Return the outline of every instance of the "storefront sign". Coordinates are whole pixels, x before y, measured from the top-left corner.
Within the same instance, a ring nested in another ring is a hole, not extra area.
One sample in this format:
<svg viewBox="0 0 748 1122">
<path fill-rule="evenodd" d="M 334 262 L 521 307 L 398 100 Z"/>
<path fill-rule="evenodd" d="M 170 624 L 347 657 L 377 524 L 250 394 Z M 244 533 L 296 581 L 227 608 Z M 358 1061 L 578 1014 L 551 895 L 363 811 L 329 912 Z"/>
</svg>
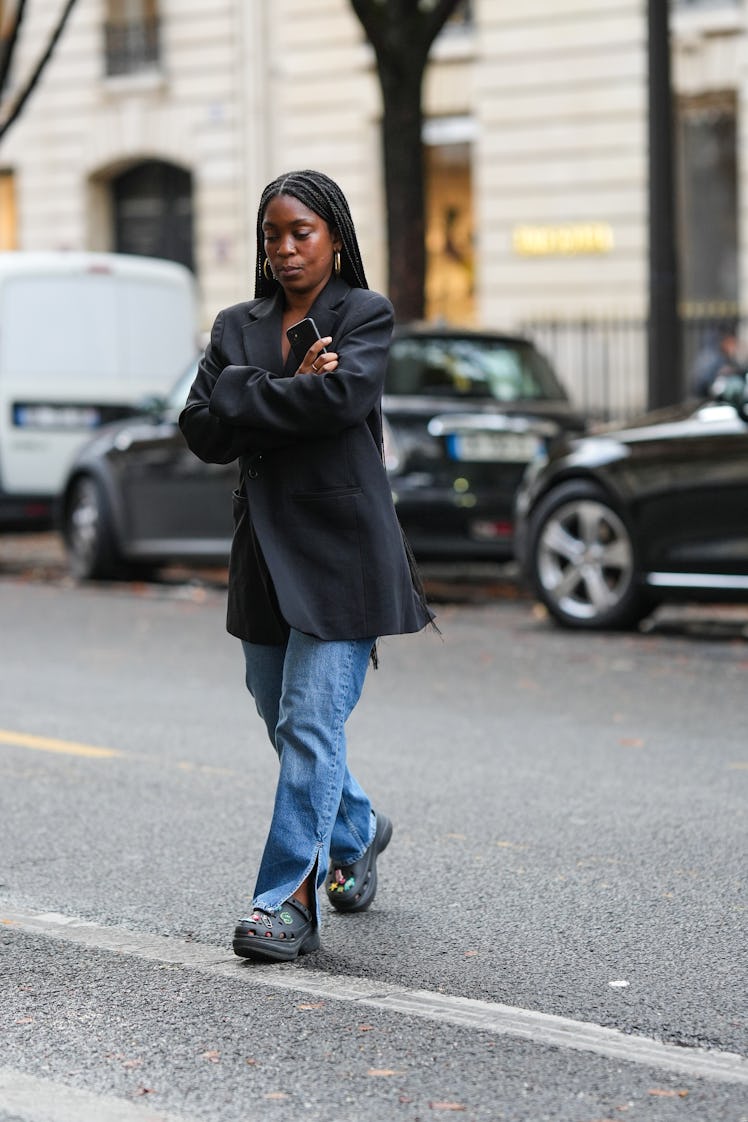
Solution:
<svg viewBox="0 0 748 1122">
<path fill-rule="evenodd" d="M 612 227 L 606 223 L 581 223 L 577 224 L 545 225 L 524 225 L 515 227 L 513 231 L 513 247 L 515 252 L 523 256 L 561 256 L 609 253 L 614 247 L 614 236 Z"/>
</svg>

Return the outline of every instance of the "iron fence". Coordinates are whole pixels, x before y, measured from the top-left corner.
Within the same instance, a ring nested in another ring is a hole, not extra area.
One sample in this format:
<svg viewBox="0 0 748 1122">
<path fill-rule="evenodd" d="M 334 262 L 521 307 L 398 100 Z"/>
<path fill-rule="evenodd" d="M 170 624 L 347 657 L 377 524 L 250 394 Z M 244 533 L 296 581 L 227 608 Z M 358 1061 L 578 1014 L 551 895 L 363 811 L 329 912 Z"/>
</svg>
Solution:
<svg viewBox="0 0 748 1122">
<path fill-rule="evenodd" d="M 519 327 L 550 359 L 576 405 L 592 418 L 604 421 L 626 420 L 646 410 L 648 394 L 648 327 L 646 319 L 630 317 L 600 319 L 590 317 L 573 320 L 541 319 L 524 321 Z M 713 347 L 725 330 L 734 330 L 740 339 L 747 321 L 736 315 L 686 316 L 681 321 L 682 340 L 680 383 L 682 400 L 693 395 L 692 373 L 697 356 L 707 347 Z"/>
</svg>

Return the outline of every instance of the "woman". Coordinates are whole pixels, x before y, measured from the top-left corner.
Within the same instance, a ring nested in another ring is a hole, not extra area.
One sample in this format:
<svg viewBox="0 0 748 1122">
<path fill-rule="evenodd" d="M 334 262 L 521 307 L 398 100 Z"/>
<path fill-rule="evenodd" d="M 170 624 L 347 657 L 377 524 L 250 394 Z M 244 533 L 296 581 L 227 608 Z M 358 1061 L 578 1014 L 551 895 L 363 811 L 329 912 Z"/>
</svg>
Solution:
<svg viewBox="0 0 748 1122">
<path fill-rule="evenodd" d="M 206 462 L 241 461 L 241 487 L 235 494 L 235 533 L 229 569 L 228 630 L 243 641 L 247 686 L 279 757 L 280 768 L 273 815 L 254 891 L 252 914 L 237 924 L 233 945 L 236 955 L 285 962 L 319 947 L 318 891 L 329 865 L 328 900 L 340 912 L 362 911 L 372 903 L 377 887 L 377 858 L 391 838 L 391 822 L 373 811 L 369 798 L 347 768 L 344 725 L 359 698 L 378 635 L 419 631 L 431 618 L 404 546 L 382 460 L 381 394 L 393 319 L 391 303 L 368 288 L 348 204 L 338 185 L 320 172 L 306 171 L 284 174 L 264 188 L 258 211 L 255 299 L 220 311 L 179 423 L 191 449 Z M 313 317 L 321 336 L 298 361 L 290 347 L 286 331 L 307 316 Z"/>
</svg>

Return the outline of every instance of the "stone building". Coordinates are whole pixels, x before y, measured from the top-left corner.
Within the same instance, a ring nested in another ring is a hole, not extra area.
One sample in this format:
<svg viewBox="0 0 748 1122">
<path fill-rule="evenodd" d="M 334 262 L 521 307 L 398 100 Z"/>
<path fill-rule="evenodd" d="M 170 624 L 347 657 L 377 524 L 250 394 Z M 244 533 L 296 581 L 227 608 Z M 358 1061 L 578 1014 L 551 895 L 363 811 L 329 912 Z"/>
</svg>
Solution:
<svg viewBox="0 0 748 1122">
<path fill-rule="evenodd" d="M 348 0 L 210 0 L 79 0 L 40 86 L 0 149 L 0 248 L 109 248 L 172 257 L 190 264 L 199 279 L 204 327 L 218 308 L 251 291 L 256 203 L 262 185 L 283 169 L 316 165 L 338 179 L 350 199 L 372 285 L 387 283 L 379 132 L 380 100 L 372 54 Z M 643 325 L 647 310 L 647 67 L 646 0 L 473 0 L 462 5 L 433 48 L 424 91 L 428 202 L 428 315 L 448 321 L 533 330 L 554 354 L 571 389 L 587 403 L 625 412 L 645 400 Z M 746 12 L 739 0 L 676 0 L 671 4 L 677 93 L 683 295 L 693 308 L 739 308 L 748 261 L 739 241 L 744 200 L 738 154 L 748 92 Z M 17 84 L 32 65 L 62 6 L 62 0 L 30 0 L 14 76 Z M 589 325 L 614 321 L 635 325 L 613 343 L 608 327 L 592 341 L 604 349 L 605 388 L 599 375 L 603 358 L 593 351 L 591 386 L 578 356 L 590 340 Z"/>
</svg>

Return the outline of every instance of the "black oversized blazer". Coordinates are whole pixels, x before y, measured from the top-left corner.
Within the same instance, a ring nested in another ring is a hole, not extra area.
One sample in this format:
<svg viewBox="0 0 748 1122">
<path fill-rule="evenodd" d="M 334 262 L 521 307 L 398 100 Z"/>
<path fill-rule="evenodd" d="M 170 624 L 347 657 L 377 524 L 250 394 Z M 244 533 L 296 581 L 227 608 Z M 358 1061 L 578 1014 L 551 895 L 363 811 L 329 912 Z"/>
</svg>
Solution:
<svg viewBox="0 0 748 1122">
<path fill-rule="evenodd" d="M 235 532 L 229 571 L 228 631 L 243 639 L 260 643 L 280 642 L 284 633 L 277 620 L 321 639 L 365 638 L 420 630 L 431 618 L 416 592 L 382 459 L 381 396 L 393 318 L 392 306 L 382 295 L 333 277 L 310 309 L 322 336 L 331 336 L 340 362 L 335 372 L 293 376 L 298 365 L 291 354 L 285 366 L 281 354 L 283 295 L 241 303 L 219 313 L 179 422 L 191 451 L 206 462 L 227 463 L 239 457 L 247 496 L 235 504 Z"/>
</svg>

